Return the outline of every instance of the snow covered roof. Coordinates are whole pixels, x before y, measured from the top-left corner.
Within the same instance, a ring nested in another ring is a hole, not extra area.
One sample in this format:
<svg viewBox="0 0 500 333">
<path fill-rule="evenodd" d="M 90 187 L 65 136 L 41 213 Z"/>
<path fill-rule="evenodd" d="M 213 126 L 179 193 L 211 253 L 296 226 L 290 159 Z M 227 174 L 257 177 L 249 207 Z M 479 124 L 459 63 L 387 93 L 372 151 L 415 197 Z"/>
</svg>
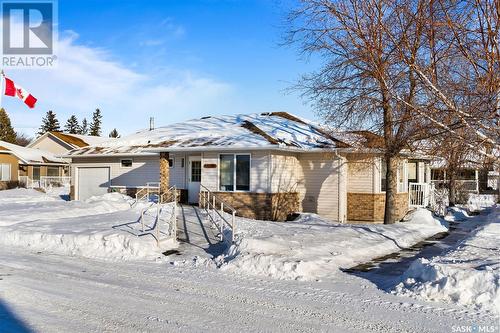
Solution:
<svg viewBox="0 0 500 333">
<path fill-rule="evenodd" d="M 27 164 L 68 164 L 65 160 L 57 157 L 53 154 L 49 152 L 38 149 L 25 147 L 9 143 L 4 141 L 0 141 L 0 153 L 7 153 L 12 154 L 18 158 L 22 163 Z"/>
<path fill-rule="evenodd" d="M 209 116 L 169 125 L 150 130 L 143 130 L 122 138 L 96 145 L 70 151 L 66 156 L 145 154 L 163 150 L 169 151 L 190 150 L 203 150 L 260 149 L 292 149 L 305 151 L 318 149 L 353 148 L 353 142 L 357 139 L 367 143 L 363 146 L 371 148 L 376 145 L 374 141 L 375 134 L 357 133 L 338 133 L 333 135 L 314 122 L 297 117 L 285 112 L 271 112 L 273 113 L 244 114 L 225 116 Z"/>
<path fill-rule="evenodd" d="M 50 131 L 37 138 L 28 145 L 28 147 L 32 147 L 36 145 L 37 142 L 48 136 L 52 136 L 59 140 L 64 142 L 74 149 L 80 148 L 93 145 L 98 145 L 105 142 L 115 140 L 114 138 L 111 138 L 95 136 L 76 134 L 72 134 L 61 132 Z"/>
</svg>

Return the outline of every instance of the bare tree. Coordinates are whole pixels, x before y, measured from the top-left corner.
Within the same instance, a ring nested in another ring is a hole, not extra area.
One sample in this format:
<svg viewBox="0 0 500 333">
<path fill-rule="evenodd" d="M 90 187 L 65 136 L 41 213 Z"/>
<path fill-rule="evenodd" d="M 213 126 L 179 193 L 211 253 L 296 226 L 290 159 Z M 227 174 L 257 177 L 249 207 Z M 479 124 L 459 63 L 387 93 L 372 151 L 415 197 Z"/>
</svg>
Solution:
<svg viewBox="0 0 500 333">
<path fill-rule="evenodd" d="M 414 26 L 423 26 L 428 33 L 421 52 L 415 57 L 409 56 L 407 51 L 411 46 L 404 42 L 399 44 L 401 58 L 415 73 L 421 87 L 419 104 L 406 105 L 417 114 L 433 124 L 437 129 L 442 130 L 468 148 L 476 151 L 489 159 L 498 160 L 500 149 L 500 112 L 500 60 L 499 43 L 500 21 L 500 1 L 494 0 L 454 1 L 440 0 L 433 0 L 428 2 L 428 9 L 426 15 L 413 15 Z M 392 91 L 396 98 L 406 103 L 403 96 L 398 96 L 397 91 Z M 399 36 L 390 36 L 395 40 Z"/>
<path fill-rule="evenodd" d="M 414 118 L 416 100 L 419 96 L 417 75 L 414 69 L 402 60 L 401 51 L 404 47 L 406 57 L 416 58 L 422 47 L 422 42 L 425 32 L 422 26 L 414 25 L 415 13 L 422 12 L 425 2 L 369 0 L 302 0 L 300 5 L 290 16 L 290 27 L 287 42 L 298 44 L 304 54 L 319 54 L 326 60 L 320 71 L 304 75 L 298 86 L 313 102 L 325 119 L 338 127 L 350 129 L 363 127 L 381 134 L 384 138 L 383 156 L 387 165 L 386 180 L 386 199 L 384 223 L 394 223 L 396 219 L 397 168 L 399 153 L 407 147 L 407 143 L 417 139 L 426 131 L 430 121 Z M 409 16 L 403 9 L 412 11 Z M 403 48 L 402 41 L 406 43 Z"/>
<path fill-rule="evenodd" d="M 387 163 L 385 223 L 393 223 L 395 219 L 395 203 L 397 158 L 400 152 L 414 142 L 422 139 L 439 138 L 456 143 L 456 149 L 475 150 L 490 160 L 497 161 L 500 150 L 499 101 L 500 83 L 499 46 L 500 12 L 498 0 L 324 0 L 302 0 L 290 17 L 290 27 L 287 41 L 300 46 L 301 52 L 306 55 L 319 54 L 324 60 L 324 66 L 318 71 L 304 76 L 298 86 L 313 102 L 325 119 L 339 127 L 352 128 L 367 128 L 384 135 L 383 155 Z M 461 160 L 456 153 L 452 160 Z"/>
</svg>

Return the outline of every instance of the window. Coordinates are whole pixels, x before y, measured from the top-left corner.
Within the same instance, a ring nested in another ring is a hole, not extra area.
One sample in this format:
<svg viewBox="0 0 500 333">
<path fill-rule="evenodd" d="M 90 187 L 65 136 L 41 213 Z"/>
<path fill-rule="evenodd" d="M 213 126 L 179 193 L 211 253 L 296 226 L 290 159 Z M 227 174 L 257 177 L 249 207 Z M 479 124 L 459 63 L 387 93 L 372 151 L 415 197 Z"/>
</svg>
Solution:
<svg viewBox="0 0 500 333">
<path fill-rule="evenodd" d="M 59 168 L 57 167 L 48 167 L 47 170 L 47 176 L 52 177 L 58 177 L 59 175 Z"/>
<path fill-rule="evenodd" d="M 408 182 L 411 183 L 417 183 L 418 181 L 417 172 L 417 168 L 418 164 L 415 162 L 409 162 L 408 165 Z"/>
<path fill-rule="evenodd" d="M 201 161 L 191 161 L 191 182 L 200 182 L 201 180 Z"/>
<path fill-rule="evenodd" d="M 404 165 L 405 164 L 401 163 L 398 165 L 397 172 L 397 191 L 400 193 L 405 192 L 404 175 Z M 380 179 L 381 180 L 380 187 L 380 191 L 385 193 L 386 189 L 386 182 L 387 164 L 385 160 L 381 160 Z"/>
<path fill-rule="evenodd" d="M 250 191 L 250 154 L 220 154 L 219 173 L 219 189 L 222 191 Z"/>
<path fill-rule="evenodd" d="M 0 181 L 10 181 L 11 179 L 11 168 L 10 164 L 0 164 Z"/>
<path fill-rule="evenodd" d="M 132 159 L 122 159 L 121 162 L 121 167 L 124 168 L 131 168 L 133 163 Z"/>
<path fill-rule="evenodd" d="M 174 158 L 169 158 L 168 160 L 169 168 L 173 168 L 174 166 Z"/>
<path fill-rule="evenodd" d="M 185 159 L 183 158 L 181 158 L 181 168 L 184 168 L 185 164 Z"/>
<path fill-rule="evenodd" d="M 35 180 L 40 180 L 40 166 L 33 166 L 32 175 L 32 179 Z"/>
</svg>

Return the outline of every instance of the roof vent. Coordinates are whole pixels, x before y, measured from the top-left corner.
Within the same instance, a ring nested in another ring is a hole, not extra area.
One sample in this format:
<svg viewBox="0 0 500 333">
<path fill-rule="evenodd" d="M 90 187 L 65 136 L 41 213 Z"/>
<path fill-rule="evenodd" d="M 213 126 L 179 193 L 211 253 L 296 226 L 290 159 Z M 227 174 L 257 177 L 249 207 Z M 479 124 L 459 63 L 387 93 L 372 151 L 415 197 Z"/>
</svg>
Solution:
<svg viewBox="0 0 500 333">
<path fill-rule="evenodd" d="M 155 129 L 154 126 L 154 117 L 150 117 L 150 126 L 149 130 L 151 131 Z"/>
</svg>

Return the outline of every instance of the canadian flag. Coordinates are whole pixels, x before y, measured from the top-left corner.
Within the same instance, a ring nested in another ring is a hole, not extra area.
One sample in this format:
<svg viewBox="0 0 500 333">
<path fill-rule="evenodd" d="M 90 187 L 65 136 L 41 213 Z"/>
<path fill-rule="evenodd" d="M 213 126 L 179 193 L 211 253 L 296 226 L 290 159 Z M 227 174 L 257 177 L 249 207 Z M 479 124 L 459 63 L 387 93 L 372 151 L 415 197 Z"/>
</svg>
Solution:
<svg viewBox="0 0 500 333">
<path fill-rule="evenodd" d="M 15 84 L 13 81 L 6 77 L 4 77 L 5 83 L 4 94 L 8 96 L 16 96 L 22 100 L 23 100 L 26 105 L 30 108 L 34 108 L 35 104 L 37 101 L 37 99 L 27 91 L 23 88 L 20 86 Z"/>
</svg>

